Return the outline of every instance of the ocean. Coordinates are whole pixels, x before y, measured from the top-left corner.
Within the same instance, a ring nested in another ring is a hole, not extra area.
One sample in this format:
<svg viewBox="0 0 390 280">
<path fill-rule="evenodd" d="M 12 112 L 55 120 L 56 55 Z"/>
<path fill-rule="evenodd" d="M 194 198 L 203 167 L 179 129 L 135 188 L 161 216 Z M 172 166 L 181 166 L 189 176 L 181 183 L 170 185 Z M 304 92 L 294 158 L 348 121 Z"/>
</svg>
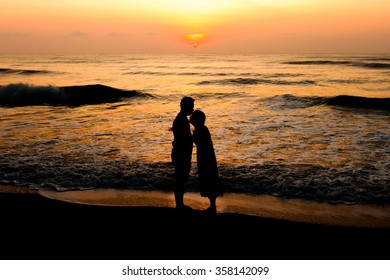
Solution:
<svg viewBox="0 0 390 280">
<path fill-rule="evenodd" d="M 109 188 L 172 192 L 174 180 L 170 155 L 173 137 L 170 127 L 179 110 L 179 102 L 184 95 L 195 98 L 195 109 L 202 109 L 207 116 L 206 123 L 212 136 L 220 174 L 226 193 L 255 195 L 264 194 L 285 198 L 300 198 L 313 201 L 348 204 L 390 204 L 390 54 L 177 54 L 0 54 L 0 185 L 17 186 L 32 189 L 61 191 Z M 186 186 L 186 192 L 198 192 L 195 146 L 190 180 Z"/>
</svg>

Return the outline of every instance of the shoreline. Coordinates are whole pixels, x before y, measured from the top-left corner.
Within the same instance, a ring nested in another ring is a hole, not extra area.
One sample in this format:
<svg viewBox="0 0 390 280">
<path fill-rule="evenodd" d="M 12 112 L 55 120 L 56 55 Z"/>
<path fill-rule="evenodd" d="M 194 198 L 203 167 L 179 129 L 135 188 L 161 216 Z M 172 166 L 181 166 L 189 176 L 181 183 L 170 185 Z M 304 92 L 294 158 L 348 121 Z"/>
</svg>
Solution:
<svg viewBox="0 0 390 280">
<path fill-rule="evenodd" d="M 184 212 L 179 212 L 168 205 L 96 205 L 54 199 L 30 190 L 26 192 L 19 190 L 8 192 L 0 191 L 0 207 L 4 217 L 2 225 L 3 229 L 1 235 L 3 241 L 9 244 L 0 254 L 2 259 L 172 259 L 295 259 L 384 259 L 382 251 L 390 250 L 390 243 L 388 239 L 390 228 L 327 225 L 229 212 L 220 212 L 215 216 L 210 216 L 200 209 L 194 209 Z"/>
<path fill-rule="evenodd" d="M 217 199 L 217 209 L 219 214 L 226 213 L 238 214 L 282 220 L 315 224 L 335 226 L 378 228 L 390 228 L 390 205 L 358 204 L 332 204 L 324 202 L 310 201 L 301 199 L 285 198 L 281 198 L 269 195 L 259 195 L 231 194 L 227 193 Z M 78 204 L 83 204 L 95 206 L 126 206 L 161 207 L 174 208 L 175 204 L 172 193 L 159 191 L 147 191 L 109 188 L 88 190 L 56 191 L 31 190 L 23 187 L 7 186 L 0 185 L 0 193 L 27 193 L 39 195 L 49 199 Z M 194 210 L 205 210 L 208 206 L 208 200 L 197 193 L 186 192 L 184 198 L 186 204 Z"/>
<path fill-rule="evenodd" d="M 342 204 L 333 204 L 322 202 L 311 201 L 300 199 L 286 199 L 268 195 L 259 195 L 231 194 L 227 193 L 217 199 L 217 209 L 218 213 L 247 215 L 296 222 L 335 226 L 379 228 L 390 228 L 390 205 L 374 205 L 356 204 L 352 205 Z M 71 191 L 58 192 L 54 191 L 38 191 L 38 194 L 48 198 L 72 203 L 87 204 L 105 206 L 139 206 L 162 207 L 175 208 L 173 193 L 157 191 L 144 191 L 117 189 L 93 189 L 95 190 Z M 185 204 L 195 210 L 205 210 L 208 206 L 208 200 L 197 193 L 186 192 L 184 198 Z"/>
</svg>

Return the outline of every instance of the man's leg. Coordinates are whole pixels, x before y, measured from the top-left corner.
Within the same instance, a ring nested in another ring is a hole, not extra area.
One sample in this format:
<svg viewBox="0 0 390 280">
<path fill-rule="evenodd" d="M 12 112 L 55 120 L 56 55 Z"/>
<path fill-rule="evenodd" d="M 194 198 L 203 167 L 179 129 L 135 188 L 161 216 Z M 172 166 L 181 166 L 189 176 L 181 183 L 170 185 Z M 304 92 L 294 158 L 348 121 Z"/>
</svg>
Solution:
<svg viewBox="0 0 390 280">
<path fill-rule="evenodd" d="M 190 164 L 182 162 L 175 166 L 175 186 L 174 193 L 176 205 L 176 208 L 185 208 L 184 199 L 184 186 L 188 179 L 190 171 Z"/>
<path fill-rule="evenodd" d="M 176 208 L 183 208 L 184 206 L 184 185 L 181 183 L 177 182 L 176 184 L 175 182 L 175 187 L 174 194 L 175 198 Z"/>
</svg>

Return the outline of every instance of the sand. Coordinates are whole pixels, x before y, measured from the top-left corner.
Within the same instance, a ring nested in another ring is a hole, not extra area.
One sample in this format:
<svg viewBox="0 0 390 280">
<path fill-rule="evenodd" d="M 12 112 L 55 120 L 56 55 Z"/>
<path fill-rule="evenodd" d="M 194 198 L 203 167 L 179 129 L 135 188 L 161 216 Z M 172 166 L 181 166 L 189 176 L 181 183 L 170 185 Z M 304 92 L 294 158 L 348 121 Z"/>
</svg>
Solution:
<svg viewBox="0 0 390 280">
<path fill-rule="evenodd" d="M 218 213 L 231 213 L 240 214 L 298 222 L 328 225 L 359 227 L 390 228 L 390 205 L 354 205 L 322 203 L 300 199 L 285 199 L 267 195 L 226 194 L 222 197 L 218 198 Z M 98 205 L 125 206 L 142 206 L 165 207 L 173 208 L 175 205 L 172 193 L 168 192 L 151 191 L 149 192 L 132 190 L 108 189 L 94 189 L 96 190 L 74 191 L 59 192 L 51 191 L 39 191 L 40 194 L 48 198 L 75 203 Z M 190 206 L 193 210 L 203 210 L 207 208 L 209 204 L 207 198 L 203 198 L 197 193 L 186 193 L 185 198 L 185 204 Z"/>
<path fill-rule="evenodd" d="M 297 201 L 266 197 L 258 198 L 265 205 L 255 208 L 249 198 L 226 195 L 218 201 L 218 214 L 213 217 L 201 210 L 207 207 L 207 203 L 193 194 L 186 194 L 186 200 L 193 210 L 179 212 L 173 208 L 172 194 L 166 193 L 142 193 L 113 190 L 77 192 L 44 192 L 26 191 L 22 188 L 4 187 L 0 189 L 0 206 L 2 213 L 1 237 L 4 245 L 0 253 L 2 259 L 145 259 L 231 259 L 235 260 L 254 259 L 369 259 L 387 259 L 386 253 L 390 248 L 389 236 L 390 231 L 388 207 L 345 205 L 337 206 L 317 204 L 301 204 Z"/>
</svg>

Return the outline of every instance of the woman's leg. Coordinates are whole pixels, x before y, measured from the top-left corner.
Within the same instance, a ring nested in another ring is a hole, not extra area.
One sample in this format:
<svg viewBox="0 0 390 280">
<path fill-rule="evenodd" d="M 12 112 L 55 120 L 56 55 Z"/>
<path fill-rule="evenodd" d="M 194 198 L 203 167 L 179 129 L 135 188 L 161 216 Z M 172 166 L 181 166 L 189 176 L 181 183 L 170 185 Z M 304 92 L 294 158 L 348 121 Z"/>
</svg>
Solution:
<svg viewBox="0 0 390 280">
<path fill-rule="evenodd" d="M 210 207 L 208 209 L 210 212 L 215 213 L 217 212 L 216 207 L 216 197 L 212 196 L 210 196 L 209 199 L 210 203 Z"/>
</svg>

